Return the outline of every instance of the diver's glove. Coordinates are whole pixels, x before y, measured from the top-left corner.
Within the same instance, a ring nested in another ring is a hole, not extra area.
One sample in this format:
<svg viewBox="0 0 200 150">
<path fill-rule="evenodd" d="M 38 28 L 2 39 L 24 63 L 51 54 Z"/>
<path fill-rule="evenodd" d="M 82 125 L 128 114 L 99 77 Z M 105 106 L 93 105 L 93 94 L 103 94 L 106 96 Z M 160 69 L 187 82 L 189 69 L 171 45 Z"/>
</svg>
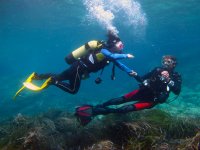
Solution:
<svg viewBox="0 0 200 150">
<path fill-rule="evenodd" d="M 170 80 L 168 84 L 169 87 L 173 87 L 174 85 L 174 81 Z"/>
<path fill-rule="evenodd" d="M 142 82 L 142 83 L 145 87 L 149 87 L 150 85 L 150 81 L 151 80 L 147 79 Z"/>
<path fill-rule="evenodd" d="M 130 70 L 132 71 L 129 73 L 130 76 L 135 77 L 138 75 L 137 72 L 134 71 L 134 70 Z"/>
<path fill-rule="evenodd" d="M 170 88 L 174 87 L 174 81 L 170 80 L 167 85 L 167 89 L 165 90 L 170 91 Z"/>
<path fill-rule="evenodd" d="M 166 84 L 169 82 L 169 78 L 163 77 L 165 76 L 160 76 L 160 81 L 161 81 Z"/>
</svg>

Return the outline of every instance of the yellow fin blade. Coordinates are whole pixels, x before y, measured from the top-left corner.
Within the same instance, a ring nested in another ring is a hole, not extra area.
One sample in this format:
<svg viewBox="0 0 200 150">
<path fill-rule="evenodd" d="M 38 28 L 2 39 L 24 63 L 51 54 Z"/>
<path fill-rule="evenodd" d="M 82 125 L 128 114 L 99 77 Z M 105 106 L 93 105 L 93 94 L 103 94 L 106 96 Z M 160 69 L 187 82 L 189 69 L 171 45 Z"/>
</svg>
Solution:
<svg viewBox="0 0 200 150">
<path fill-rule="evenodd" d="M 30 82 L 24 82 L 23 85 L 30 90 L 35 91 L 40 91 L 47 87 L 49 82 L 51 79 L 52 78 L 48 78 L 40 87 Z"/>
<path fill-rule="evenodd" d="M 14 99 L 22 92 L 20 91 L 24 91 L 22 90 L 26 87 L 23 85 L 16 93 L 13 98 Z M 31 82 L 33 77 L 35 76 L 35 72 L 34 72 L 24 81 L 27 82 Z"/>
<path fill-rule="evenodd" d="M 31 82 L 33 77 L 35 76 L 35 72 L 33 72 L 26 80 L 25 82 Z"/>
<path fill-rule="evenodd" d="M 24 86 L 22 86 L 16 93 L 13 98 L 13 99 L 17 98 L 15 97 L 18 96 L 21 91 L 26 87 Z"/>
<path fill-rule="evenodd" d="M 30 82 L 24 82 L 23 85 L 27 88 L 34 91 L 39 91 L 40 89 L 41 88 L 37 86 Z"/>
</svg>

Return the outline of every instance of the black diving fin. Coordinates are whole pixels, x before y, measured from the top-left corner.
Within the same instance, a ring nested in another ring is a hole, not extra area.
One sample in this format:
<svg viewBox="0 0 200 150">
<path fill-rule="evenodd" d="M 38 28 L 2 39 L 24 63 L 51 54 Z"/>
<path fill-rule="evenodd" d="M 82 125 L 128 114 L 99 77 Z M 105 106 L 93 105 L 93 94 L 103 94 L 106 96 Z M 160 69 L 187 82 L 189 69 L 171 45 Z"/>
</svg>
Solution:
<svg viewBox="0 0 200 150">
<path fill-rule="evenodd" d="M 76 116 L 79 123 L 83 126 L 87 125 L 93 118 L 93 106 L 89 105 L 85 105 L 83 106 L 77 107 L 76 109 L 75 116 Z"/>
</svg>

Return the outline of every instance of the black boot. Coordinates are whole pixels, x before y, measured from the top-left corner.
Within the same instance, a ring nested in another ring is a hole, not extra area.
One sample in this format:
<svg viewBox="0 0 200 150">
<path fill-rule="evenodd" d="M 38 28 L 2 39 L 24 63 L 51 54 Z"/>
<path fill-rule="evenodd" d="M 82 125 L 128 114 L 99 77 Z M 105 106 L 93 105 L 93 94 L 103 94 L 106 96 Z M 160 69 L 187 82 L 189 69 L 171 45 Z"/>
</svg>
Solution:
<svg viewBox="0 0 200 150">
<path fill-rule="evenodd" d="M 58 84 L 59 81 L 55 78 L 57 77 L 52 76 L 50 81 L 49 82 L 50 85 L 54 85 Z"/>
</svg>

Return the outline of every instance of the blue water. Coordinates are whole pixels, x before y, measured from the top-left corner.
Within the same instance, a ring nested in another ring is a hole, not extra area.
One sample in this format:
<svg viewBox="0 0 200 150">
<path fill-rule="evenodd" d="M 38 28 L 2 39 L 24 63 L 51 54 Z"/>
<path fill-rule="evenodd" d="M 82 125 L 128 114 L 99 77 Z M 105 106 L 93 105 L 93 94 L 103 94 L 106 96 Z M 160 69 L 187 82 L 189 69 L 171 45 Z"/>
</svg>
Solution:
<svg viewBox="0 0 200 150">
<path fill-rule="evenodd" d="M 90 79 L 83 81 L 79 93 L 75 95 L 68 94 L 55 87 L 51 87 L 39 93 L 34 93 L 26 90 L 14 101 L 12 98 L 16 91 L 21 87 L 22 83 L 33 70 L 39 73 L 53 72 L 57 74 L 69 66 L 64 62 L 64 58 L 68 53 L 77 48 L 86 42 L 95 39 L 105 39 L 106 30 L 97 20 L 89 21 L 88 17 L 88 11 L 84 4 L 84 0 L 62 0 L 58 1 L 50 0 L 0 0 L 0 66 L 1 70 L 0 87 L 0 115 L 2 120 L 13 116 L 19 113 L 26 114 L 35 114 L 56 108 L 72 112 L 75 106 L 88 103 L 93 104 L 99 103 L 111 98 L 120 96 L 132 90 L 137 87 L 137 83 L 123 72 L 116 70 L 116 81 L 110 81 L 111 66 L 105 69 L 103 75 L 103 83 L 99 85 L 94 84 L 94 80 L 99 74 L 92 74 Z M 124 42 L 125 46 L 124 52 L 131 53 L 136 57 L 132 60 L 123 60 L 124 63 L 135 70 L 140 74 L 143 74 L 156 66 L 160 66 L 160 60 L 162 55 L 169 54 L 175 55 L 179 61 L 177 69 L 182 75 L 184 89 L 180 98 L 187 106 L 187 100 L 198 107 L 200 84 L 199 86 L 200 65 L 199 61 L 200 47 L 199 45 L 200 41 L 200 0 L 180 0 L 176 1 L 172 0 L 165 1 L 153 0 L 149 1 L 143 0 L 138 0 L 142 10 L 145 14 L 147 23 L 141 32 L 140 26 L 136 28 L 128 24 L 127 16 L 123 15 L 119 12 L 115 14 L 114 25 L 117 29 L 121 38 Z M 195 95 L 195 99 L 191 98 Z M 193 95 L 190 96 L 191 91 Z"/>
</svg>

